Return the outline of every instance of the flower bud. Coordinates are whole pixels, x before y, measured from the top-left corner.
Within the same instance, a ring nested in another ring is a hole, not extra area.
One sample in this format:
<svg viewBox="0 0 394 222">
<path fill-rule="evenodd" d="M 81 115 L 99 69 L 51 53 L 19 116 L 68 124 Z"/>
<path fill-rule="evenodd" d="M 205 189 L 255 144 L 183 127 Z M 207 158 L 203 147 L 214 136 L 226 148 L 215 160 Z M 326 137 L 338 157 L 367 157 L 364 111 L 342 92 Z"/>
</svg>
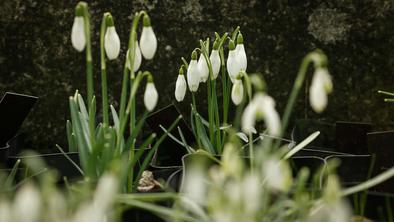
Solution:
<svg viewBox="0 0 394 222">
<path fill-rule="evenodd" d="M 236 50 L 235 49 L 234 41 L 230 40 L 229 45 L 229 52 L 227 60 L 227 70 L 230 78 L 233 83 L 236 78 L 236 77 L 240 71 L 241 71 L 240 66 L 238 63 L 238 55 Z"/>
<path fill-rule="evenodd" d="M 41 207 L 41 196 L 39 190 L 36 188 L 31 184 L 27 184 L 19 190 L 15 197 L 13 209 L 13 214 L 15 218 L 15 221 L 23 221 L 38 222 L 41 212 L 40 213 Z"/>
<path fill-rule="evenodd" d="M 176 100 L 179 102 L 183 101 L 184 98 L 186 93 L 187 85 L 184 75 L 183 71 L 183 67 L 181 67 L 179 71 L 179 74 L 176 82 L 175 95 Z"/>
<path fill-rule="evenodd" d="M 313 76 L 312 81 L 310 88 L 309 97 L 310 103 L 312 107 L 315 112 L 320 113 L 326 108 L 328 99 L 326 94 L 330 94 L 332 91 L 333 86 L 332 85 L 332 81 L 328 71 L 327 68 L 319 67 L 317 67 Z"/>
<path fill-rule="evenodd" d="M 120 50 L 120 40 L 115 28 L 112 16 L 110 15 L 108 15 L 106 19 L 107 27 L 106 32 L 104 38 L 104 46 L 106 54 L 109 60 L 113 60 L 117 58 L 119 56 Z"/>
<path fill-rule="evenodd" d="M 138 71 L 138 70 L 140 67 L 142 60 L 141 52 L 139 48 L 138 41 L 136 41 L 135 44 L 135 48 L 134 65 L 134 72 Z M 126 65 L 129 70 L 131 70 L 130 61 L 130 57 L 129 53 L 130 49 L 127 51 L 126 58 Z"/>
<path fill-rule="evenodd" d="M 237 45 L 235 50 L 237 51 L 237 60 L 241 71 L 246 71 L 247 67 L 247 60 L 246 53 L 244 47 L 243 41 L 243 37 L 241 33 L 239 33 L 237 37 Z"/>
<path fill-rule="evenodd" d="M 157 47 L 157 39 L 155 35 L 151 25 L 149 16 L 148 15 L 144 15 L 143 27 L 140 39 L 140 45 L 142 54 L 144 58 L 148 60 L 153 58 L 155 54 Z"/>
<path fill-rule="evenodd" d="M 233 102 L 235 105 L 239 105 L 242 101 L 243 100 L 244 90 L 242 82 L 242 80 L 238 79 L 236 79 L 232 87 L 231 98 Z"/>
<path fill-rule="evenodd" d="M 153 82 L 153 80 L 151 76 L 148 80 L 145 91 L 144 96 L 144 104 L 146 108 L 148 111 L 152 111 L 155 107 L 157 105 L 158 97 L 158 93 Z"/>
<path fill-rule="evenodd" d="M 212 66 L 213 78 L 216 79 L 219 73 L 221 65 L 221 61 L 220 57 L 219 52 L 218 50 L 213 49 L 210 56 L 210 61 Z"/>
<path fill-rule="evenodd" d="M 209 70 L 206 59 L 205 58 L 203 54 L 201 52 L 198 62 L 199 72 L 200 78 L 200 82 L 206 82 L 209 76 Z"/>
<path fill-rule="evenodd" d="M 198 90 L 200 79 L 199 71 L 199 67 L 197 61 L 197 52 L 195 51 L 193 51 L 191 60 L 188 66 L 187 73 L 187 80 L 189 88 L 189 89 L 191 92 L 195 92 Z"/>
<path fill-rule="evenodd" d="M 78 4 L 76 8 L 76 15 L 72 26 L 71 35 L 71 41 L 73 46 L 76 50 L 80 52 L 83 51 L 86 45 L 85 26 L 84 22 L 83 11 L 82 6 Z"/>
</svg>

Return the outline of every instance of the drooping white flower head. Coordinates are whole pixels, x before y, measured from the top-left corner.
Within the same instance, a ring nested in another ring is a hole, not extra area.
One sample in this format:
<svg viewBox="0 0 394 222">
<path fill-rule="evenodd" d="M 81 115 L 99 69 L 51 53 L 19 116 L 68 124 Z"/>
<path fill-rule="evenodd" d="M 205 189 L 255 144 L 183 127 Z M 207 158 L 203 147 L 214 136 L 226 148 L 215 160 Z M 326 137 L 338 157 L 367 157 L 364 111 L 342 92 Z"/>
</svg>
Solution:
<svg viewBox="0 0 394 222">
<path fill-rule="evenodd" d="M 234 41 L 230 40 L 229 45 L 229 52 L 227 60 L 227 70 L 230 78 L 233 83 L 236 77 L 241 70 L 241 68 L 238 62 L 238 55 L 236 50 L 235 49 Z"/>
<path fill-rule="evenodd" d="M 118 189 L 118 182 L 115 176 L 110 174 L 104 174 L 100 179 L 94 194 L 94 203 L 97 208 L 105 212 L 109 210 L 115 199 Z"/>
<path fill-rule="evenodd" d="M 106 54 L 109 60 L 113 60 L 117 58 L 119 56 L 120 50 L 120 40 L 115 28 L 113 19 L 111 15 L 107 15 L 106 20 L 107 27 L 106 32 L 104 38 L 104 46 Z"/>
<path fill-rule="evenodd" d="M 247 65 L 247 58 L 243 42 L 243 37 L 241 33 L 239 33 L 237 37 L 237 42 L 236 49 L 235 49 L 237 53 L 237 60 L 241 71 L 245 71 L 246 73 Z"/>
<path fill-rule="evenodd" d="M 148 81 L 146 87 L 144 95 L 144 102 L 145 106 L 148 111 L 152 111 L 155 107 L 157 105 L 158 99 L 158 93 L 153 82 L 153 81 L 152 77 L 148 77 Z"/>
<path fill-rule="evenodd" d="M 244 94 L 244 89 L 243 84 L 241 79 L 235 79 L 234 83 L 232 87 L 231 98 L 233 102 L 235 105 L 239 105 L 242 102 Z"/>
<path fill-rule="evenodd" d="M 0 203 L 0 221 L 9 222 L 14 221 L 12 217 L 12 213 L 10 204 L 5 200 L 1 200 Z"/>
<path fill-rule="evenodd" d="M 38 222 L 41 212 L 41 196 L 39 191 L 31 184 L 27 184 L 18 191 L 15 197 L 13 208 L 13 213 L 15 221 L 21 221 Z"/>
<path fill-rule="evenodd" d="M 178 102 L 184 101 L 183 100 L 184 98 L 186 93 L 187 85 L 186 80 L 184 75 L 183 66 L 182 66 L 179 71 L 179 74 L 176 82 L 175 93 L 175 97 Z"/>
<path fill-rule="evenodd" d="M 200 77 L 199 72 L 200 74 L 199 67 L 197 61 L 197 52 L 195 51 L 193 51 L 191 58 L 191 60 L 188 66 L 187 73 L 187 80 L 190 92 L 196 92 L 198 89 L 200 81 Z"/>
<path fill-rule="evenodd" d="M 200 78 L 200 82 L 206 82 L 209 76 L 209 70 L 206 59 L 205 58 L 203 54 L 201 52 L 198 62 L 199 72 Z"/>
<path fill-rule="evenodd" d="M 76 15 L 72 26 L 71 35 L 71 41 L 73 46 L 76 50 L 80 52 L 83 51 L 86 45 L 85 26 L 84 22 L 83 11 L 82 6 L 78 4 L 76 8 Z"/>
<path fill-rule="evenodd" d="M 221 61 L 220 57 L 219 52 L 218 50 L 213 49 L 210 56 L 211 65 L 212 65 L 213 78 L 216 79 L 218 76 L 220 69 L 221 65 Z"/>
<path fill-rule="evenodd" d="M 140 46 L 142 54 L 143 55 L 145 59 L 149 60 L 153 58 L 155 54 L 157 47 L 157 39 L 151 25 L 150 19 L 148 15 L 144 15 L 143 20 L 143 27 L 140 39 Z"/>
<path fill-rule="evenodd" d="M 268 187 L 274 191 L 279 191 L 284 192 L 288 191 L 292 184 L 292 176 L 291 169 L 288 164 L 288 163 L 284 161 L 274 157 L 270 157 L 264 161 L 262 166 L 263 168 L 263 173 L 267 182 Z"/>
<path fill-rule="evenodd" d="M 133 66 L 134 72 L 135 72 L 139 70 L 142 60 L 141 52 L 139 46 L 138 41 L 136 41 L 135 44 L 135 49 L 134 64 L 134 68 Z M 129 54 L 130 48 L 127 52 L 126 57 L 126 65 L 129 70 L 131 70 L 130 62 L 130 58 Z"/>
<path fill-rule="evenodd" d="M 312 107 L 315 112 L 320 113 L 326 108 L 328 99 L 327 95 L 332 92 L 332 88 L 333 88 L 331 77 L 327 69 L 328 68 L 318 67 L 315 70 L 310 88 L 309 97 L 310 103 Z"/>
<path fill-rule="evenodd" d="M 275 101 L 269 96 L 263 93 L 257 93 L 254 97 L 252 101 L 248 104 L 244 111 L 242 115 L 242 130 L 248 134 L 253 132 L 255 128 L 255 122 L 261 119 L 264 119 L 266 125 L 268 130 L 269 134 L 277 136 L 280 132 L 280 128 L 281 126 L 280 122 L 280 118 L 275 108 Z"/>
</svg>

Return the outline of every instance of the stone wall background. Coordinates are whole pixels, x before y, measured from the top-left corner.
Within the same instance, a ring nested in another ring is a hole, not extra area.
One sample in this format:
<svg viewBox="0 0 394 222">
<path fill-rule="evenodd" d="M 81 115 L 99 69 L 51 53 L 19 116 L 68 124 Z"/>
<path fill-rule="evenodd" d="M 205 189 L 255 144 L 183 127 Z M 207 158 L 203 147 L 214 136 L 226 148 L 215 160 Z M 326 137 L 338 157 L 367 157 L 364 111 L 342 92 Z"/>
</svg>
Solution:
<svg viewBox="0 0 394 222">
<path fill-rule="evenodd" d="M 156 85 L 160 95 L 159 107 L 165 106 L 173 100 L 173 91 L 181 56 L 189 58 L 190 52 L 197 46 L 199 38 L 213 37 L 214 30 L 222 33 L 240 25 L 245 39 L 245 45 L 248 57 L 248 72 L 262 72 L 269 86 L 269 92 L 277 101 L 278 110 L 282 113 L 301 60 L 306 53 L 316 48 L 322 48 L 328 56 L 330 70 L 334 80 L 334 92 L 330 97 L 328 109 L 321 115 L 314 114 L 305 102 L 305 92 L 301 95 L 292 119 L 308 117 L 332 122 L 340 120 L 371 122 L 385 128 L 394 122 L 394 104 L 383 103 L 383 97 L 376 94 L 377 89 L 394 91 L 394 0 L 308 0 L 304 1 L 286 0 L 247 1 L 243 0 L 186 0 L 182 1 L 170 0 L 129 1 L 123 0 L 97 0 L 89 2 L 94 29 L 93 40 L 93 50 L 95 62 L 96 95 L 99 91 L 99 53 L 98 49 L 99 29 L 102 14 L 106 11 L 112 12 L 122 43 L 121 59 L 109 64 L 108 77 L 111 100 L 116 106 L 119 99 L 123 60 L 126 52 L 126 43 L 133 12 L 145 8 L 149 13 L 159 42 L 158 51 L 153 61 L 143 61 L 142 69 L 150 70 L 155 75 Z M 66 147 L 65 120 L 69 118 L 68 98 L 77 88 L 85 92 L 84 55 L 76 52 L 71 46 L 70 35 L 76 1 L 39 0 L 0 1 L 0 92 L 12 91 L 39 96 L 39 101 L 23 126 L 21 132 L 25 134 L 28 148 L 43 150 L 54 149 L 54 144 L 58 143 Z M 180 104 L 181 110 L 187 110 L 189 106 L 187 102 Z M 138 105 L 142 110 L 142 98 L 139 94 Z M 204 101 L 199 101 L 200 105 L 204 108 Z M 206 91 L 202 87 L 201 96 Z M 190 94 L 185 100 L 190 102 Z"/>
</svg>

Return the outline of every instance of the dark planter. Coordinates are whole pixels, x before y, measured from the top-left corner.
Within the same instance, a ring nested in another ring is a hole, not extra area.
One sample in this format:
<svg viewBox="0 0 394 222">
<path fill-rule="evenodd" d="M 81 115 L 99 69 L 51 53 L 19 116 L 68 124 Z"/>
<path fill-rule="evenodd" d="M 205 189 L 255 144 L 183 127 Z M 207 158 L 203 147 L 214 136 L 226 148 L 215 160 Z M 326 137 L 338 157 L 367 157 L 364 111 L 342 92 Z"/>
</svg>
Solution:
<svg viewBox="0 0 394 222">
<path fill-rule="evenodd" d="M 339 121 L 336 124 L 336 151 L 347 153 L 356 154 L 369 154 L 367 146 L 367 133 L 371 132 L 373 126 L 369 123 L 345 122 Z"/>
<path fill-rule="evenodd" d="M 169 167 L 182 165 L 182 158 L 187 152 L 185 147 L 178 143 L 168 136 L 167 136 L 161 144 L 155 153 L 154 157 L 152 160 L 152 166 L 156 167 L 161 166 Z M 180 113 L 173 104 L 171 104 L 151 114 L 146 120 L 150 128 L 157 134 L 157 138 L 158 138 L 165 133 L 161 128 L 160 125 L 167 129 L 178 117 Z M 183 119 L 181 119 L 178 124 L 171 133 L 173 135 L 181 141 L 181 137 L 178 131 L 178 127 L 180 128 L 185 139 L 189 145 L 193 144 L 195 140 L 194 136 L 191 130 Z"/>
<path fill-rule="evenodd" d="M 383 132 L 372 132 L 367 134 L 368 138 L 368 147 L 370 152 L 376 156 L 376 161 L 373 173 L 375 176 L 394 166 L 394 131 L 385 131 Z M 394 177 L 382 183 L 373 188 L 374 191 L 394 194 Z"/>
<path fill-rule="evenodd" d="M 12 167 L 19 158 L 22 163 L 30 160 L 28 159 L 40 158 L 45 161 L 46 165 L 51 168 L 56 169 L 59 173 L 59 183 L 63 183 L 65 176 L 69 181 L 73 181 L 78 179 L 82 176 L 81 174 L 68 158 L 70 158 L 73 162 L 79 166 L 79 155 L 77 152 L 65 153 L 68 157 L 67 159 L 63 153 L 40 154 L 34 155 L 14 156 L 10 156 L 8 160 L 8 167 Z"/>
<path fill-rule="evenodd" d="M 298 143 L 302 141 L 306 138 L 311 134 L 317 131 L 320 131 L 320 135 L 313 141 L 309 145 L 309 147 L 320 150 L 334 151 L 334 147 L 331 146 L 335 143 L 335 126 L 334 124 L 318 120 L 308 119 L 297 119 L 295 123 L 294 127 L 292 131 L 291 139 Z"/>
</svg>

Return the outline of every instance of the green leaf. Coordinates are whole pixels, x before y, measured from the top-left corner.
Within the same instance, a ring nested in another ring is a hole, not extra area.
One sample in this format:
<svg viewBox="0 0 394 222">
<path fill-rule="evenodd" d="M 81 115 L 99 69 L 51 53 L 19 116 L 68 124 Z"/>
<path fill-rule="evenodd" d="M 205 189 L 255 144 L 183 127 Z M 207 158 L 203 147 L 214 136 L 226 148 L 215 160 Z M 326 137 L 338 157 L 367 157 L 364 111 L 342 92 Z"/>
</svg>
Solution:
<svg viewBox="0 0 394 222">
<path fill-rule="evenodd" d="M 69 151 L 72 152 L 77 152 L 78 150 L 77 146 L 76 145 L 76 140 L 75 136 L 73 132 L 72 124 L 68 119 L 66 125 L 67 136 Z"/>
<path fill-rule="evenodd" d="M 117 132 L 118 132 L 120 128 L 118 127 L 120 127 L 118 114 L 117 113 L 115 109 L 111 104 L 110 107 L 111 111 L 114 124 L 114 126 Z"/>
<path fill-rule="evenodd" d="M 77 94 L 77 99 L 79 107 L 79 109 L 83 115 L 83 116 L 87 121 L 89 118 L 89 117 L 85 104 L 81 95 L 79 94 Z"/>
<path fill-rule="evenodd" d="M 4 185 L 5 189 L 10 189 L 15 179 L 15 176 L 16 174 L 21 161 L 19 158 L 14 165 L 11 171 L 7 177 L 5 182 Z"/>
<path fill-rule="evenodd" d="M 310 143 L 321 134 L 320 133 L 319 131 L 316 131 L 309 136 L 300 143 L 290 150 L 284 157 L 285 160 L 289 159 L 291 157 L 306 146 Z"/>
</svg>

